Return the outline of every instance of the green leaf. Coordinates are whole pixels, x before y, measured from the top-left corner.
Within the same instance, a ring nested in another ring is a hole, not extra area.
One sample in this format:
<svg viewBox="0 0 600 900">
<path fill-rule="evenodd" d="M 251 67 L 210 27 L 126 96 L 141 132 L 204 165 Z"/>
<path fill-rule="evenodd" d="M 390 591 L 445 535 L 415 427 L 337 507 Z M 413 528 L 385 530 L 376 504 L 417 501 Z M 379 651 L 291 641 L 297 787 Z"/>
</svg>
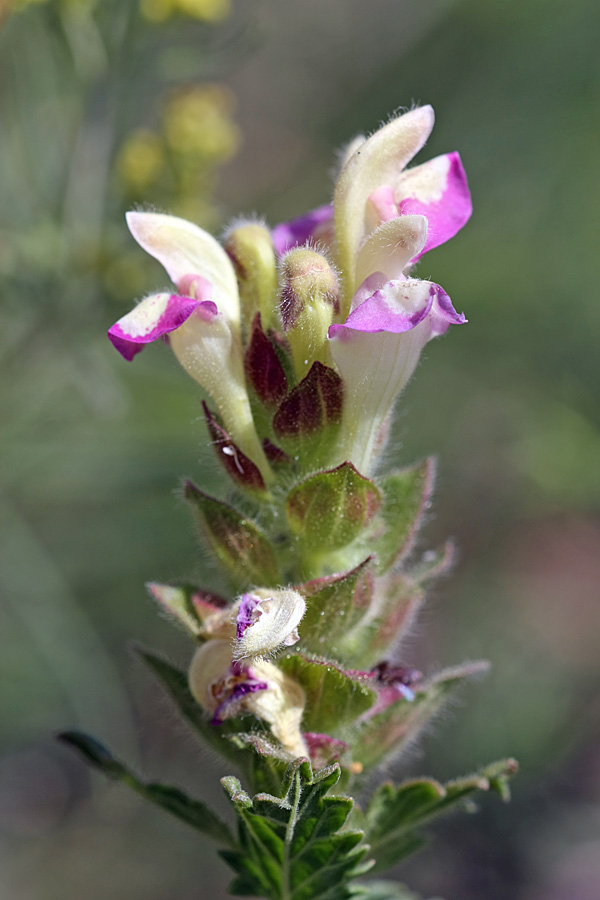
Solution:
<svg viewBox="0 0 600 900">
<path fill-rule="evenodd" d="M 304 471 L 323 467 L 331 457 L 335 445 L 341 422 L 344 390 L 344 383 L 337 372 L 317 361 L 313 363 L 309 372 L 299 384 L 294 387 L 281 403 L 273 419 L 273 429 L 277 440 L 291 457 L 295 458 Z"/>
<path fill-rule="evenodd" d="M 376 702 L 376 694 L 363 681 L 351 676 L 330 662 L 312 658 L 299 653 L 290 653 L 277 659 L 277 666 L 302 686 L 306 695 L 306 709 L 302 724 L 303 731 L 322 733 L 338 736 L 343 731 L 345 726 L 353 725 L 358 718 Z"/>
<path fill-rule="evenodd" d="M 420 464 L 392 473 L 383 479 L 380 485 L 383 502 L 374 527 L 374 535 L 366 542 L 370 550 L 378 555 L 378 573 L 383 574 L 397 561 L 406 556 L 412 547 L 422 521 L 423 516 L 429 504 L 433 488 L 435 472 L 435 461 L 431 457 Z"/>
<path fill-rule="evenodd" d="M 377 662 L 385 658 L 391 648 L 397 649 L 403 635 L 409 631 L 417 613 L 423 603 L 425 595 L 423 589 L 402 573 L 391 572 L 377 580 L 376 607 L 376 614 L 367 615 L 345 634 L 340 649 L 343 659 L 351 661 L 353 666 L 363 669 L 369 669 Z"/>
<path fill-rule="evenodd" d="M 276 792 L 280 790 L 284 773 L 291 761 L 291 755 L 276 738 L 269 732 L 257 730 L 250 732 L 244 732 L 238 731 L 227 736 L 232 745 L 239 749 L 239 753 L 245 755 L 246 769 L 246 776 L 255 788 L 261 791 Z"/>
<path fill-rule="evenodd" d="M 361 475 L 351 463 L 346 462 L 334 469 L 317 473 L 304 480 L 291 490 L 286 501 L 286 513 L 290 529 L 299 539 L 304 548 L 310 552 L 320 554 L 333 552 L 346 546 L 357 538 L 376 513 L 381 501 L 381 495 L 375 484 Z"/>
<path fill-rule="evenodd" d="M 443 785 L 432 779 L 419 779 L 406 782 L 398 786 L 388 783 L 381 785 L 372 797 L 364 817 L 366 836 L 376 860 L 374 871 L 380 871 L 392 866 L 424 842 L 419 832 L 422 826 L 454 807 L 466 798 L 479 791 L 495 790 L 502 795 L 506 795 L 508 779 L 516 773 L 518 766 L 514 760 L 508 759 L 495 763 L 478 773 Z"/>
<path fill-rule="evenodd" d="M 235 727 L 233 722 L 228 722 L 218 728 L 211 725 L 207 716 L 192 695 L 188 686 L 187 674 L 152 652 L 140 647 L 135 649 L 142 659 L 161 683 L 183 718 L 195 733 L 201 737 L 202 741 L 215 749 L 222 755 L 239 765 L 241 761 L 239 752 L 226 739 L 230 730 Z"/>
<path fill-rule="evenodd" d="M 227 825 L 221 821 L 211 809 L 199 800 L 192 799 L 179 789 L 174 787 L 152 782 L 144 782 L 111 754 L 109 750 L 93 738 L 85 734 L 73 731 L 59 735 L 60 740 L 78 750 L 89 764 L 103 772 L 108 777 L 122 782 L 147 800 L 161 807 L 182 821 L 221 844 L 231 847 L 236 845 Z"/>
<path fill-rule="evenodd" d="M 277 564 L 274 550 L 265 535 L 251 519 L 243 516 L 230 506 L 202 492 L 187 480 L 184 485 L 184 495 L 193 507 L 196 516 L 217 558 L 240 585 L 260 584 L 266 586 L 274 586 L 281 583 L 281 575 Z"/>
<path fill-rule="evenodd" d="M 364 844 L 362 831 L 342 830 L 354 804 L 351 798 L 328 796 L 328 791 L 339 781 L 340 769 L 335 765 L 314 774 L 307 760 L 300 759 L 292 763 L 287 772 L 281 797 L 263 793 L 252 798 L 242 789 L 238 780 L 231 777 L 222 779 L 222 783 L 239 818 L 240 826 L 240 846 L 238 850 L 220 852 L 223 857 L 238 875 L 230 887 L 231 894 L 266 897 L 270 900 L 347 900 L 354 895 L 350 882 L 354 877 L 365 872 L 370 864 L 361 863 L 368 849 Z"/>
<path fill-rule="evenodd" d="M 339 574 L 316 579 L 301 585 L 297 588 L 306 599 L 307 607 L 302 623 L 301 636 L 301 647 L 317 654 L 326 652 L 345 662 L 342 650 L 343 642 L 337 645 L 338 639 L 342 639 L 364 614 L 370 605 L 373 587 L 372 579 L 373 557 L 370 556 L 352 570 Z"/>
<path fill-rule="evenodd" d="M 396 756 L 417 738 L 422 729 L 441 709 L 452 692 L 468 679 L 488 669 L 486 662 L 478 662 L 444 670 L 416 690 L 414 700 L 409 700 L 401 697 L 365 722 L 353 748 L 353 757 L 367 769 L 381 763 L 389 756 Z"/>
<path fill-rule="evenodd" d="M 217 595 L 197 588 L 189 584 L 172 585 L 155 583 L 148 583 L 146 587 L 152 596 L 168 614 L 182 624 L 195 636 L 199 636 L 202 630 L 204 622 L 209 617 L 219 613 L 226 605 L 226 601 Z"/>
<path fill-rule="evenodd" d="M 379 881 L 375 881 L 359 886 L 364 893 L 356 896 L 360 896 L 365 900 L 422 900 L 421 896 L 414 893 L 405 886 L 395 882 Z M 431 898 L 431 900 L 441 900 L 441 898 Z"/>
</svg>

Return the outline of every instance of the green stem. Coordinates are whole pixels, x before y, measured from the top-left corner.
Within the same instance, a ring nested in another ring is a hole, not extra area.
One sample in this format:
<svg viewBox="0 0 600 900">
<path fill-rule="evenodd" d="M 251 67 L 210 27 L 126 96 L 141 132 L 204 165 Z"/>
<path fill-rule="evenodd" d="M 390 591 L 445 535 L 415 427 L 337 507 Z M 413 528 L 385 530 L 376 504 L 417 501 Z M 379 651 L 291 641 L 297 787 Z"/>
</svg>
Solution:
<svg viewBox="0 0 600 900">
<path fill-rule="evenodd" d="M 292 895 L 292 891 L 290 887 L 290 866 L 291 848 L 297 817 L 301 793 L 300 777 L 299 772 L 296 772 L 294 778 L 294 794 L 293 803 L 286 828 L 283 859 L 282 864 L 282 900 L 291 900 Z"/>
</svg>

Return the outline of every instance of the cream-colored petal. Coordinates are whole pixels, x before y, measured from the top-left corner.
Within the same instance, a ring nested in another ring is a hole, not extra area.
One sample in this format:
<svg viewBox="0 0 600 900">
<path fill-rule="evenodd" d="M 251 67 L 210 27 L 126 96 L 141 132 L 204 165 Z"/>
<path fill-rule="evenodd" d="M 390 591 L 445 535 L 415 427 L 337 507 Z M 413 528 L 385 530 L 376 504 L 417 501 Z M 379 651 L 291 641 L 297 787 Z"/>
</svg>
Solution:
<svg viewBox="0 0 600 900">
<path fill-rule="evenodd" d="M 241 637 L 236 643 L 234 654 L 236 659 L 263 657 L 272 653 L 282 646 L 290 646 L 298 640 L 297 629 L 306 611 L 305 599 L 295 590 L 275 590 L 259 589 L 251 592 L 258 602 L 253 615 L 253 621 L 245 629 Z"/>
<path fill-rule="evenodd" d="M 358 254 L 356 265 L 355 288 L 359 286 L 370 274 L 382 272 L 388 280 L 397 279 L 413 257 L 421 251 L 425 243 L 427 235 L 427 218 L 419 215 L 404 215 L 383 223 L 371 233 Z"/>
<path fill-rule="evenodd" d="M 434 121 L 433 109 L 429 106 L 423 106 L 400 116 L 376 132 L 361 145 L 348 160 L 341 172 L 336 185 L 334 196 L 334 207 L 338 260 L 344 276 L 346 293 L 350 294 L 355 281 L 355 257 L 365 237 L 367 200 L 376 189 L 384 185 L 394 185 L 399 175 L 407 164 L 425 143 L 433 127 Z"/>
<path fill-rule="evenodd" d="M 163 214 L 131 211 L 126 216 L 130 231 L 141 247 L 163 265 L 174 284 L 178 286 L 184 275 L 197 274 L 207 279 L 213 286 L 213 299 L 222 314 L 238 328 L 240 319 L 240 306 L 237 282 L 232 264 L 223 248 L 210 234 L 192 223 L 180 218 Z"/>
</svg>

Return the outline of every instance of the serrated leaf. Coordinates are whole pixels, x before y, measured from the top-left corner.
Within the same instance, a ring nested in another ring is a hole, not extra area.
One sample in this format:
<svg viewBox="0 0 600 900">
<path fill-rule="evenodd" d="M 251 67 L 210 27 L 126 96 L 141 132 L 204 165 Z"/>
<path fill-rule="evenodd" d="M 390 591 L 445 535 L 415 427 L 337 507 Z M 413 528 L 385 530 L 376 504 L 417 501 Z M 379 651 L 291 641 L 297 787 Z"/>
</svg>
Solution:
<svg viewBox="0 0 600 900">
<path fill-rule="evenodd" d="M 270 792 L 280 790 L 283 775 L 292 758 L 291 754 L 269 733 L 261 731 L 245 732 L 239 731 L 226 736 L 235 748 L 239 748 L 240 753 L 245 755 L 245 764 L 246 776 L 256 789 Z"/>
<path fill-rule="evenodd" d="M 373 589 L 372 576 L 373 557 L 370 556 L 352 570 L 339 574 L 316 579 L 299 586 L 297 590 L 306 598 L 307 608 L 302 622 L 301 635 L 301 646 L 308 651 L 316 653 L 330 652 L 344 663 L 344 657 L 337 643 L 357 622 L 364 614 L 369 606 Z"/>
<path fill-rule="evenodd" d="M 362 831 L 341 831 L 353 806 L 352 798 L 328 796 L 328 791 L 340 780 L 339 766 L 332 766 L 314 774 L 308 761 L 299 759 L 289 767 L 281 795 L 258 794 L 253 798 L 243 791 L 238 780 L 230 777 L 221 781 L 240 820 L 240 850 L 225 851 L 221 854 L 238 875 L 229 890 L 236 895 L 262 896 L 274 900 L 348 900 L 353 894 L 349 881 L 366 870 L 363 858 L 368 848 L 362 843 Z"/>
<path fill-rule="evenodd" d="M 487 668 L 487 664 L 479 662 L 444 670 L 417 689 L 413 700 L 408 700 L 401 696 L 383 710 L 364 721 L 362 729 L 355 742 L 353 752 L 354 759 L 360 762 L 366 770 L 381 763 L 389 756 L 397 755 L 417 738 L 422 729 L 438 714 L 452 692 L 464 682 Z"/>
<path fill-rule="evenodd" d="M 391 473 L 379 483 L 383 501 L 374 526 L 375 533 L 367 539 L 370 551 L 377 554 L 379 575 L 384 573 L 399 560 L 406 556 L 411 549 L 421 524 L 423 515 L 429 504 L 434 482 L 435 464 L 433 459 L 429 458 L 420 464 Z"/>
<path fill-rule="evenodd" d="M 306 695 L 306 708 L 302 723 L 302 727 L 304 731 L 339 735 L 345 727 L 351 725 L 376 702 L 376 695 L 364 681 L 350 675 L 331 663 L 306 656 L 300 653 L 290 653 L 278 658 L 277 665 L 291 678 L 301 685 Z"/>
<path fill-rule="evenodd" d="M 419 833 L 423 825 L 447 811 L 469 796 L 477 792 L 490 790 L 492 781 L 507 781 L 518 769 L 514 760 L 503 760 L 492 765 L 478 773 L 443 785 L 432 779 L 416 779 L 397 786 L 387 783 L 380 786 L 372 797 L 365 814 L 365 824 L 366 836 L 376 860 L 374 871 L 379 871 L 394 865 L 424 840 Z"/>
<path fill-rule="evenodd" d="M 357 538 L 376 513 L 382 497 L 374 482 L 362 476 L 351 463 L 346 462 L 335 468 L 308 477 L 293 488 L 286 499 L 286 514 L 290 529 L 298 538 L 306 550 L 316 553 L 333 552 L 346 546 Z"/>
<path fill-rule="evenodd" d="M 243 516 L 232 507 L 202 492 L 189 481 L 184 483 L 184 497 L 189 501 L 208 540 L 215 554 L 222 564 L 241 585 L 261 584 L 267 586 L 280 584 L 281 577 L 273 548 L 264 534 L 252 520 Z"/>
<path fill-rule="evenodd" d="M 78 750 L 89 764 L 103 772 L 108 777 L 122 782 L 145 799 L 167 811 L 182 821 L 223 845 L 233 847 L 235 843 L 229 829 L 210 808 L 201 801 L 191 798 L 178 788 L 153 782 L 146 782 L 140 779 L 128 768 L 111 754 L 109 750 L 93 738 L 85 734 L 72 731 L 59 735 L 59 739 Z"/>
</svg>

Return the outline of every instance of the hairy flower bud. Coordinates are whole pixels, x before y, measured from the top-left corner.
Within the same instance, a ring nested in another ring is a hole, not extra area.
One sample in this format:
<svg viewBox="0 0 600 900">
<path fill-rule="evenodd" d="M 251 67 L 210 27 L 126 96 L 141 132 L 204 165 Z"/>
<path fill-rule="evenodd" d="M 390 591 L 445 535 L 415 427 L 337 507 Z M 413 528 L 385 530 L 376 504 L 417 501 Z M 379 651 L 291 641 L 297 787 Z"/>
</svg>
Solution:
<svg viewBox="0 0 600 900">
<path fill-rule="evenodd" d="M 315 250 L 300 248 L 290 251 L 283 259 L 281 265 L 280 307 L 282 322 L 290 344 L 295 369 L 299 380 L 305 375 L 315 361 L 328 364 L 327 332 L 338 306 L 338 285 L 336 275 L 326 258 Z"/>
<path fill-rule="evenodd" d="M 260 312 L 265 330 L 272 326 L 275 308 L 274 300 L 277 287 L 276 259 L 270 232 L 265 225 L 259 222 L 248 222 L 239 224 L 230 230 L 225 241 L 225 249 L 233 264 L 238 283 L 244 324 L 248 329 L 256 312 Z"/>
<path fill-rule="evenodd" d="M 297 627 L 304 615 L 306 608 L 305 599 L 295 590 L 279 590 L 257 589 L 249 593 L 244 594 L 240 602 L 236 622 L 236 643 L 234 653 L 235 658 L 260 657 L 273 652 L 283 646 L 291 646 L 299 640 Z"/>
</svg>

